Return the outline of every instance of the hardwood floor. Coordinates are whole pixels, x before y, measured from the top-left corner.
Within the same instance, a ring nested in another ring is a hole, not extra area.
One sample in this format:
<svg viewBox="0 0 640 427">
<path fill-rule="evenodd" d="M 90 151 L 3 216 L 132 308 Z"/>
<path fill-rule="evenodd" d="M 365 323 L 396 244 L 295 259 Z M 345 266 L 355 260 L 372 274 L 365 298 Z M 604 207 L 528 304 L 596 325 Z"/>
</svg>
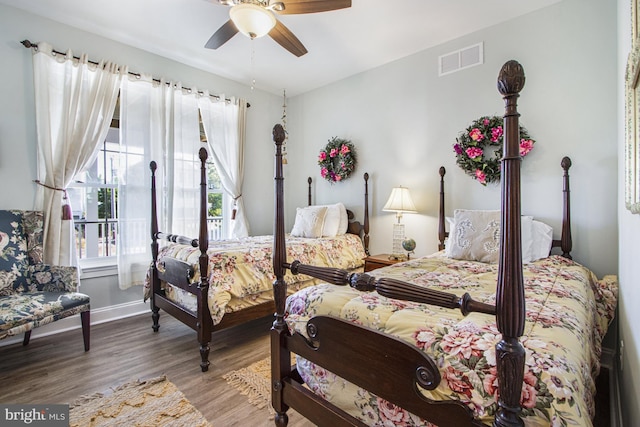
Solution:
<svg viewBox="0 0 640 427">
<path fill-rule="evenodd" d="M 210 355 L 211 365 L 207 373 L 200 372 L 200 358 L 195 333 L 189 328 L 166 314 L 161 313 L 159 333 L 152 333 L 150 314 L 92 326 L 91 351 L 84 353 L 81 330 L 68 331 L 54 336 L 38 337 L 36 329 L 28 346 L 24 347 L 19 343 L 0 348 L 0 403 L 70 403 L 82 395 L 103 391 L 129 381 L 150 378 L 165 374 L 205 416 L 216 427 L 239 426 L 275 426 L 265 410 L 261 410 L 248 403 L 247 398 L 228 385 L 221 375 L 242 368 L 269 355 L 268 331 L 273 320 L 269 317 L 215 333 Z M 602 374 L 598 382 L 598 414 L 594 422 L 597 427 L 608 426 L 608 398 L 607 381 Z M 312 423 L 290 409 L 290 427 L 312 427 Z"/>
<path fill-rule="evenodd" d="M 0 347 L 0 402 L 7 403 L 70 403 L 82 395 L 103 391 L 132 380 L 150 378 L 165 374 L 205 416 L 216 427 L 239 426 L 275 426 L 266 409 L 259 409 L 248 403 L 247 398 L 226 383 L 222 374 L 244 367 L 269 355 L 268 331 L 273 319 L 265 318 L 215 333 L 210 355 L 211 365 L 208 372 L 201 373 L 199 348 L 194 331 L 171 317 L 161 312 L 159 333 L 152 333 L 150 314 L 92 326 L 91 351 L 84 353 L 81 330 L 68 331 L 54 336 L 38 337 L 35 329 L 28 347 L 23 347 L 21 343 Z M 290 426 L 309 427 L 314 425 L 295 412 L 289 410 Z"/>
</svg>

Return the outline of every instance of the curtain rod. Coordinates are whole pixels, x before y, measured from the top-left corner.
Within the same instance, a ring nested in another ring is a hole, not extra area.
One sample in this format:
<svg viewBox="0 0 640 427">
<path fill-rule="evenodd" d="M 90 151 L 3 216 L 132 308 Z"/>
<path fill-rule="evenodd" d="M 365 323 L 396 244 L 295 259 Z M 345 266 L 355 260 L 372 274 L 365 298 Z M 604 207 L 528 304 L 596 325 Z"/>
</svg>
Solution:
<svg viewBox="0 0 640 427">
<path fill-rule="evenodd" d="M 37 51 L 38 49 L 38 45 L 34 43 L 27 39 L 20 42 L 25 48 L 32 48 Z M 128 74 L 137 77 L 135 78 L 140 78 L 141 74 L 136 72 L 128 71 Z M 66 55 L 66 53 L 62 52 L 52 49 L 52 53 L 53 52 L 60 55 Z M 91 60 L 86 60 L 90 63 L 94 65 L 99 65 L 99 63 Z M 155 82 L 160 83 L 160 79 L 154 77 L 151 79 Z M 219 100 L 220 96 L 213 94 L 209 95 L 214 98 Z M 192 88 L 184 87 L 182 88 L 190 92 Z M 247 109 L 251 106 L 247 101 Z M 205 94 L 201 91 L 198 91 L 198 94 Z M 80 58 L 76 56 L 73 58 L 79 60 Z M 225 101 L 230 102 L 230 99 L 225 99 Z M 169 85 L 168 81 L 166 84 Z"/>
</svg>

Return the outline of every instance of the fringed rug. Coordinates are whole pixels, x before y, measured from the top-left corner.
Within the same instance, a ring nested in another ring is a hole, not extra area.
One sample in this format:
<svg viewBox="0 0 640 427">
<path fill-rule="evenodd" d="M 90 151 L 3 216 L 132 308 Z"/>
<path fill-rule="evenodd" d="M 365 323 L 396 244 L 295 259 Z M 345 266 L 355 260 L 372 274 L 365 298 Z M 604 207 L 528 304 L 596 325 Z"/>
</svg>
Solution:
<svg viewBox="0 0 640 427">
<path fill-rule="evenodd" d="M 181 391 L 164 376 L 143 381 L 136 381 L 124 384 L 116 388 L 110 393 L 98 393 L 88 396 L 83 396 L 70 406 L 70 427 L 102 426 L 171 427 L 212 427 L 200 412 L 189 402 Z"/>
<path fill-rule="evenodd" d="M 243 368 L 228 373 L 222 376 L 228 383 L 240 391 L 240 393 L 247 396 L 250 403 L 261 409 L 266 407 L 273 418 L 275 412 L 271 404 L 271 390 L 270 385 L 271 369 L 270 358 L 266 358 Z"/>
</svg>

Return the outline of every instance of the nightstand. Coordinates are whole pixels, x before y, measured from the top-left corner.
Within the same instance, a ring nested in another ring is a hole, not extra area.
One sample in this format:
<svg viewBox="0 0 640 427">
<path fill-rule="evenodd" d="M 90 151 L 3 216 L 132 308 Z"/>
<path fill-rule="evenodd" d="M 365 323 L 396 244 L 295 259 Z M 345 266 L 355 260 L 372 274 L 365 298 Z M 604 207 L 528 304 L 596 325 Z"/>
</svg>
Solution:
<svg viewBox="0 0 640 427">
<path fill-rule="evenodd" d="M 376 255 L 372 255 L 365 258 L 365 262 L 364 271 L 366 272 L 374 270 L 383 267 L 395 264 L 396 263 L 404 261 L 403 259 L 390 259 L 391 254 L 380 254 Z"/>
</svg>

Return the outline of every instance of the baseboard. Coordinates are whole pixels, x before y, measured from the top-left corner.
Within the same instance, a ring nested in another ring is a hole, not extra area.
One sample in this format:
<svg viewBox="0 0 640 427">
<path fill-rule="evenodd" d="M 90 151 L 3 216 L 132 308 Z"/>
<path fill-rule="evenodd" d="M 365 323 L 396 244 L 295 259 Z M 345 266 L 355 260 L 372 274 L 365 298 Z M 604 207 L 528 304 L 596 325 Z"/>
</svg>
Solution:
<svg viewBox="0 0 640 427">
<path fill-rule="evenodd" d="M 623 427 L 620 393 L 620 372 L 617 364 L 614 360 L 613 369 L 610 370 L 609 380 L 610 394 L 610 409 L 611 415 L 610 419 L 611 423 L 611 427 Z"/>
<path fill-rule="evenodd" d="M 623 427 L 620 396 L 620 374 L 616 357 L 616 353 L 614 349 L 602 348 L 601 361 L 601 366 L 608 369 L 609 373 L 609 395 L 610 417 L 610 427 Z"/>
<path fill-rule="evenodd" d="M 91 310 L 91 325 L 95 325 L 120 319 L 150 312 L 149 304 L 141 301 L 135 301 Z M 32 331 L 31 340 L 41 337 L 81 328 L 80 315 L 74 315 L 37 328 Z M 4 346 L 22 342 L 24 336 L 20 335 L 15 337 L 8 338 L 0 341 L 0 346 Z"/>
</svg>

